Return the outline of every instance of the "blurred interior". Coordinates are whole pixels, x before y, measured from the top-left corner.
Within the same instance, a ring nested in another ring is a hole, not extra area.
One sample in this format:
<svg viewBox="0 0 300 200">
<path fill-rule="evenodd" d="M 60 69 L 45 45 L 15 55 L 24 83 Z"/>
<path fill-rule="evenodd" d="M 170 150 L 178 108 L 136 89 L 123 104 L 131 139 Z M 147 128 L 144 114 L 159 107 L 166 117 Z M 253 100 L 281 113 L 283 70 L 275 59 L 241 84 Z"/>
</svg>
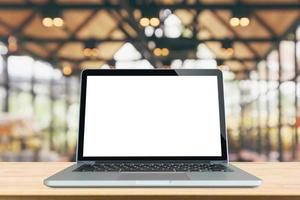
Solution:
<svg viewBox="0 0 300 200">
<path fill-rule="evenodd" d="M 0 0 L 0 153 L 0 161 L 74 161 L 78 126 L 80 79 L 80 71 L 87 68 L 103 69 L 176 68 L 218 68 L 223 71 L 225 84 L 225 95 L 230 161 L 295 161 L 300 160 L 299 128 L 300 124 L 300 79 L 299 75 L 300 65 L 300 0 L 196 0 L 152 0 L 148 1 L 134 0 L 130 1 L 108 0 Z"/>
</svg>

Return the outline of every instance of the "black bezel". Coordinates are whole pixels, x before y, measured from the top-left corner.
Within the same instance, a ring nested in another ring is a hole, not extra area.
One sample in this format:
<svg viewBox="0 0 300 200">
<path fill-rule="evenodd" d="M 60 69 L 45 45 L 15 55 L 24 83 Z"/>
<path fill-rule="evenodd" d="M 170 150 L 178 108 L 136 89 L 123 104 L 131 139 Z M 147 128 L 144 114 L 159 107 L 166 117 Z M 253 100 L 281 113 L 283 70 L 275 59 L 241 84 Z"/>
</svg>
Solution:
<svg viewBox="0 0 300 200">
<path fill-rule="evenodd" d="M 225 121 L 224 98 L 223 83 L 222 72 L 217 69 L 178 69 L 174 70 L 164 69 L 149 69 L 151 70 L 143 69 L 139 69 L 109 70 L 103 70 L 87 69 L 82 72 L 81 77 L 81 89 L 80 106 L 79 129 L 79 133 L 77 149 L 77 161 L 137 161 L 162 161 L 160 160 L 169 161 L 217 161 L 227 161 L 228 157 L 227 146 L 227 138 Z M 178 157 L 168 157 L 164 156 L 158 157 L 83 157 L 84 126 L 85 119 L 86 89 L 87 80 L 87 76 L 217 76 L 218 82 L 219 113 L 220 118 L 221 146 L 222 152 L 222 156 L 200 156 Z"/>
</svg>

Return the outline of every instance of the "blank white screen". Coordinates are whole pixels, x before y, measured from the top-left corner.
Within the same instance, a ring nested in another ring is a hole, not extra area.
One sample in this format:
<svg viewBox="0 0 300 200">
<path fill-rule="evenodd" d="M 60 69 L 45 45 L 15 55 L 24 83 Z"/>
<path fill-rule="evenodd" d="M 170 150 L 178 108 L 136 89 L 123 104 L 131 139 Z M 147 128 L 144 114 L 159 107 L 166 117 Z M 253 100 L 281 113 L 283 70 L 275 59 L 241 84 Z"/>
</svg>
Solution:
<svg viewBox="0 0 300 200">
<path fill-rule="evenodd" d="M 142 156 L 221 156 L 221 145 L 217 77 L 216 76 L 87 76 L 86 101 L 86 111 L 85 115 L 83 156 L 107 157 Z"/>
</svg>

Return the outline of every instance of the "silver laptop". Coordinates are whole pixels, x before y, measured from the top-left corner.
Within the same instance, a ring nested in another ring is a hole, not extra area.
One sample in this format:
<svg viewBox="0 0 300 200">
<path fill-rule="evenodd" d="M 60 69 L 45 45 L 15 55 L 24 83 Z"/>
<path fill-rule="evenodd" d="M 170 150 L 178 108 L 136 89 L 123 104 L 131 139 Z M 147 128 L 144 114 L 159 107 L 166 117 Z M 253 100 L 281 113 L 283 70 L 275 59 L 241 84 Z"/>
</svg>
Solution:
<svg viewBox="0 0 300 200">
<path fill-rule="evenodd" d="M 222 72 L 218 70 L 190 69 L 182 69 L 178 70 L 84 70 L 81 77 L 81 96 L 79 130 L 77 153 L 77 163 L 44 180 L 44 184 L 51 187 L 253 187 L 261 184 L 261 180 L 236 167 L 229 164 L 225 120 Z"/>
</svg>

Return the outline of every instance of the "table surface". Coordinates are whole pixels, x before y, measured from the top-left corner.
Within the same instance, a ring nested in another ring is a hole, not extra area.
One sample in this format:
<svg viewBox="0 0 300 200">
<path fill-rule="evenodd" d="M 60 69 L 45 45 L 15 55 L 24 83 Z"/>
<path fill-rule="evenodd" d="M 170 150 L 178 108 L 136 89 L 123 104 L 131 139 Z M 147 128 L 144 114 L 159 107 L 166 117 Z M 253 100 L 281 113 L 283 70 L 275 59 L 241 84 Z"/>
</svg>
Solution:
<svg viewBox="0 0 300 200">
<path fill-rule="evenodd" d="M 94 196 L 135 196 L 179 196 L 208 196 L 213 194 L 215 196 L 265 196 L 300 197 L 300 162 L 272 163 L 231 163 L 249 172 L 263 180 L 263 184 L 259 187 L 255 188 L 50 188 L 44 185 L 42 180 L 74 163 L 62 162 L 48 163 L 44 162 L 30 163 L 14 163 L 2 162 L 0 165 L 0 197 L 6 197 L 18 195 L 25 196 Z"/>
</svg>

